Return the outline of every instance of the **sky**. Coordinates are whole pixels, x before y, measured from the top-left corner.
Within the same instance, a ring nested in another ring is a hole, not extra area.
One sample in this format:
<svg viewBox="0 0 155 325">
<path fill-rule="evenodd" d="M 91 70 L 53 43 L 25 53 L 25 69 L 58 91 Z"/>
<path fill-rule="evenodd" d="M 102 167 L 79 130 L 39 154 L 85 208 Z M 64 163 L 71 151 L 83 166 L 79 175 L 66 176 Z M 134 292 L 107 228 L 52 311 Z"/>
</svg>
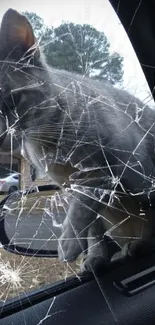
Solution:
<svg viewBox="0 0 155 325">
<path fill-rule="evenodd" d="M 144 75 L 131 44 L 116 14 L 110 4 L 108 0 L 38 0 L 5 0 L 5 2 L 1 3 L 0 10 L 0 22 L 3 15 L 7 9 L 12 8 L 21 11 L 28 11 L 35 12 L 44 19 L 47 25 L 51 25 L 55 27 L 61 24 L 62 21 L 71 21 L 75 23 L 81 23 L 79 24 L 87 23 L 93 26 L 98 30 L 104 32 L 108 39 L 111 45 L 110 50 L 111 52 L 116 51 L 124 58 L 124 87 L 137 96 L 144 100 L 147 98 L 150 91 Z"/>
</svg>

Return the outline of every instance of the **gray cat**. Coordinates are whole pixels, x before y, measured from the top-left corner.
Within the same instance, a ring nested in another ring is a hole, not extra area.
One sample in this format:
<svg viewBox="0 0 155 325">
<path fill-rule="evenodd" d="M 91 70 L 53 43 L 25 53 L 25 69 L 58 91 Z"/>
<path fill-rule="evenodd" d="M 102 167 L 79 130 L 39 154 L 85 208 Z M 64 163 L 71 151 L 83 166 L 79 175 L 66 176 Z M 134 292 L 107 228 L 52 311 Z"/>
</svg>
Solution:
<svg viewBox="0 0 155 325">
<path fill-rule="evenodd" d="M 134 237 L 140 240 L 144 235 L 144 241 L 150 241 L 151 233 L 147 226 L 147 216 L 142 215 L 141 210 L 151 197 L 154 188 L 155 164 L 154 144 L 155 124 L 155 112 L 127 92 L 115 88 L 108 84 L 95 81 L 76 74 L 48 67 L 40 51 L 31 26 L 26 17 L 9 8 L 3 17 L 0 33 L 0 70 L 1 102 L 2 112 L 6 122 L 6 129 L 13 132 L 15 138 L 24 149 L 29 159 L 36 169 L 38 177 L 45 175 L 68 192 L 69 206 L 58 248 L 60 260 L 74 261 L 82 251 L 88 253 L 83 269 L 91 268 L 95 261 L 103 263 L 109 259 L 107 244 L 104 240 L 104 234 L 108 233 L 118 238 L 123 239 Z M 137 247 L 142 241 L 137 240 L 135 245 L 129 244 L 122 249 L 122 254 L 134 255 Z M 2 131 L 4 128 L 4 122 L 2 122 Z M 137 228 L 139 233 L 135 235 Z"/>
</svg>

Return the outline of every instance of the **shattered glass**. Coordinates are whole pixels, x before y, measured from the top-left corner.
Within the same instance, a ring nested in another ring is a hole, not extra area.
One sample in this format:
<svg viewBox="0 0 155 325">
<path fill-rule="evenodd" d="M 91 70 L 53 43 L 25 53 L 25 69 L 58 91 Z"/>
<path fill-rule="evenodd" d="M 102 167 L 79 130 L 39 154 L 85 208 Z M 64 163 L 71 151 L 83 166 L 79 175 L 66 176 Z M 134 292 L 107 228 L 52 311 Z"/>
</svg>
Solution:
<svg viewBox="0 0 155 325">
<path fill-rule="evenodd" d="M 21 155 L 14 153 L 14 128 L 8 126 L 7 132 L 10 136 L 10 143 L 4 148 L 4 156 L 0 158 L 0 162 L 2 170 L 0 178 L 2 178 L 4 171 L 18 173 L 20 168 L 20 180 L 19 187 L 24 190 L 30 190 L 35 189 L 33 193 L 16 192 L 12 194 L 5 203 L 3 207 L 3 214 L 5 231 L 11 243 L 26 249 L 33 249 L 37 252 L 32 256 L 28 256 L 13 254 L 4 250 L 2 244 L 0 250 L 0 301 L 3 307 L 10 298 L 20 298 L 21 294 L 27 297 L 30 291 L 39 288 L 46 287 L 49 283 L 54 283 L 58 280 L 65 280 L 72 275 L 79 279 L 80 264 L 86 251 L 84 251 L 75 262 L 60 262 L 56 256 L 52 258 L 40 257 L 35 256 L 39 250 L 52 251 L 56 251 L 58 246 L 58 240 L 61 234 L 62 228 L 62 224 L 67 214 L 69 208 L 70 200 L 76 193 L 82 194 L 95 200 L 102 202 L 104 197 L 108 194 L 109 198 L 106 204 L 106 219 L 103 211 L 96 215 L 96 221 L 99 217 L 104 219 L 107 225 L 107 231 L 102 235 L 111 235 L 122 247 L 127 240 L 142 238 L 144 231 L 147 231 L 147 223 L 145 212 L 141 208 L 139 212 L 132 199 L 126 205 L 126 197 L 120 203 L 118 190 L 116 185 L 121 184 L 121 179 L 114 176 L 107 160 L 107 168 L 109 169 L 110 179 L 113 185 L 113 190 L 109 192 L 108 190 L 99 186 L 93 188 L 83 184 L 83 177 L 82 172 L 86 172 L 84 169 L 83 161 L 80 161 L 70 179 L 70 184 L 64 184 L 63 190 L 58 190 L 39 192 L 37 185 L 52 184 L 46 177 L 41 182 L 37 179 L 32 181 L 30 175 L 30 164 L 28 159 L 25 154 L 23 146 L 20 147 Z M 150 105 L 153 109 L 154 105 L 150 91 L 139 64 L 127 37 L 119 21 L 109 3 L 105 0 L 105 12 L 103 12 L 103 16 L 107 22 L 106 13 L 112 17 L 112 31 L 109 26 L 105 29 L 105 33 L 113 38 L 112 50 L 113 52 L 116 45 L 115 38 L 118 44 L 116 50 L 123 45 L 124 39 L 129 50 L 129 56 L 125 60 L 125 74 L 123 83 L 115 86 L 126 89 L 138 97 L 143 100 L 144 104 Z M 81 23 L 88 22 L 93 25 L 91 21 L 92 12 L 91 9 L 91 1 L 86 0 L 84 6 L 81 6 L 81 16 L 84 17 L 83 12 L 85 10 L 86 16 Z M 56 300 L 55 296 L 43 320 L 37 318 L 37 325 L 42 324 L 51 314 Z M 107 303 L 107 307 L 115 320 L 117 320 L 117 318 L 108 302 L 107 294 L 102 291 L 102 294 Z M 137 107 L 137 113 L 135 117 L 136 124 L 138 122 L 144 108 Z M 46 48 L 43 37 L 46 31 L 42 29 L 40 37 L 41 46 Z M 97 181 L 98 173 L 102 167 L 96 166 L 93 170 Z M 139 1 L 139 5 L 134 14 L 130 26 L 132 29 L 132 24 L 136 17 L 141 1 Z M 73 141 L 72 155 L 80 144 Z M 87 173 L 93 182 L 92 169 L 87 168 Z M 70 152 L 65 156 L 60 157 L 67 162 L 70 157 Z M 82 115 L 75 129 L 78 133 L 78 128 L 82 120 Z M 118 31 L 123 35 L 123 40 L 118 39 Z M 74 37 L 69 29 L 67 30 L 75 44 Z M 61 20 L 65 22 L 65 14 L 61 13 Z M 131 74 L 126 67 L 130 61 Z M 58 147 L 56 162 L 59 162 L 57 158 L 60 154 Z M 114 199 L 117 203 L 114 209 L 113 205 Z M 125 109 L 128 115 L 128 109 L 130 102 Z M 154 189 L 153 181 L 150 191 Z M 113 216 L 115 208 L 116 220 Z M 103 151 L 105 161 L 107 157 Z M 137 70 L 139 75 L 136 80 Z M 99 26 L 94 24 L 95 29 Z M 61 125 L 62 131 L 63 134 L 63 125 Z M 86 62 L 88 67 L 90 62 Z M 3 199 L 3 194 L 0 198 Z"/>
</svg>

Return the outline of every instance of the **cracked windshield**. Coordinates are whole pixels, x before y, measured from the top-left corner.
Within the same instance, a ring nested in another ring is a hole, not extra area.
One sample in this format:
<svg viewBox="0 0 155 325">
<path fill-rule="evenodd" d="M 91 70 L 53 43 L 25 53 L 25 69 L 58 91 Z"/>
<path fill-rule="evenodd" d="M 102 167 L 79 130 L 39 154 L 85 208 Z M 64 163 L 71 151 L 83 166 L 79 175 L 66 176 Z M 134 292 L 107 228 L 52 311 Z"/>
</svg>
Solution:
<svg viewBox="0 0 155 325">
<path fill-rule="evenodd" d="M 144 238 L 148 232 L 144 201 L 151 205 L 151 194 L 154 188 L 154 172 L 152 152 L 147 144 L 154 143 L 154 104 L 151 93 L 138 60 L 126 33 L 108 0 L 50 1 L 25 1 L 7 0 L 1 5 L 0 13 L 0 151 L 0 275 L 0 301 L 2 309 L 10 299 L 20 299 L 39 289 L 44 289 L 60 280 L 66 281 L 72 275 L 79 281 L 83 272 L 95 273 L 97 266 L 113 261 L 122 256 L 122 248 L 126 243 Z M 111 242 L 117 243 L 117 250 L 113 253 L 108 251 Z M 130 25 L 131 29 L 140 5 L 136 10 Z M 35 324 L 42 324 L 41 319 Z"/>
</svg>

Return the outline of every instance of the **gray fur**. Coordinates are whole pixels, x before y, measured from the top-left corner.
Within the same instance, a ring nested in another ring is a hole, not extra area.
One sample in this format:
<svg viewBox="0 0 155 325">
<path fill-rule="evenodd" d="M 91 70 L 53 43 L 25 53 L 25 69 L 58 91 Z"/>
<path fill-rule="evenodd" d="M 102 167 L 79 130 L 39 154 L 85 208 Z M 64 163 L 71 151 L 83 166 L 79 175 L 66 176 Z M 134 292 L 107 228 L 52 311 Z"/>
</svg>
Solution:
<svg viewBox="0 0 155 325">
<path fill-rule="evenodd" d="M 87 239 L 89 230 L 95 222 L 97 215 L 102 213 L 103 234 L 114 225 L 118 223 L 119 216 L 118 209 L 115 221 L 115 211 L 112 207 L 118 206 L 122 210 L 121 199 L 126 200 L 123 194 L 127 194 L 126 208 L 123 217 L 129 216 L 128 206 L 135 205 L 136 217 L 139 213 L 141 200 L 138 194 L 146 192 L 146 198 L 153 186 L 155 159 L 154 151 L 155 117 L 155 112 L 132 95 L 125 91 L 117 89 L 108 84 L 99 82 L 76 74 L 54 69 L 47 66 L 42 54 L 38 54 L 37 46 L 33 46 L 30 50 L 14 33 L 11 39 L 9 29 L 6 24 L 13 24 L 14 17 L 19 14 L 10 9 L 4 16 L 0 33 L 0 82 L 2 90 L 2 111 L 8 122 L 9 126 L 15 128 L 15 136 L 20 146 L 23 139 L 25 149 L 29 159 L 33 163 L 39 176 L 46 174 L 63 188 L 63 184 L 67 183 L 71 188 L 68 194 L 70 198 L 70 206 L 63 227 L 63 232 L 59 242 L 59 259 L 64 260 L 74 260 L 81 252 L 94 246 L 94 242 Z M 130 216 L 131 228 L 141 219 L 136 218 L 133 211 Z M 111 215 L 112 223 L 105 221 Z M 19 21 L 25 18 L 20 17 Z"/>
</svg>

